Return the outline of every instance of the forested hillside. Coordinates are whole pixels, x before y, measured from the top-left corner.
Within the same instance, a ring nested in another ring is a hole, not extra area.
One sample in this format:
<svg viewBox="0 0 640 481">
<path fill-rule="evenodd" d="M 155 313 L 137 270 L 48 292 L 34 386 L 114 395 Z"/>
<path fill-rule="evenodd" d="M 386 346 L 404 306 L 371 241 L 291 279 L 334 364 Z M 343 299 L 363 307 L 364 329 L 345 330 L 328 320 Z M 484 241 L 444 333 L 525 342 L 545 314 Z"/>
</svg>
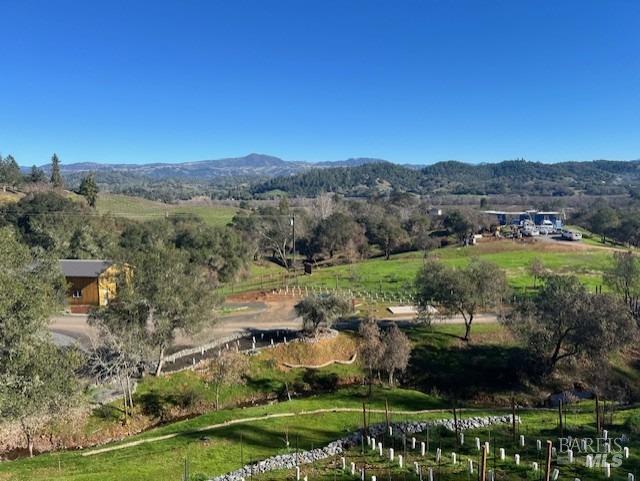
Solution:
<svg viewBox="0 0 640 481">
<path fill-rule="evenodd" d="M 355 195 L 365 194 L 375 189 L 384 189 L 393 188 L 416 192 L 420 192 L 422 188 L 419 172 L 412 169 L 387 162 L 377 162 L 354 167 L 339 167 L 323 169 L 314 169 L 298 175 L 275 178 L 256 185 L 251 191 L 255 194 L 261 194 L 276 190 L 283 191 L 294 196 L 315 196 L 323 192 L 336 192 Z"/>
<path fill-rule="evenodd" d="M 342 161 L 309 163 L 285 161 L 276 157 L 252 154 L 241 158 L 169 164 L 121 164 L 113 165 L 89 163 L 73 164 L 58 164 L 67 186 L 76 189 L 84 177 L 92 175 L 101 191 L 131 195 L 167 202 L 175 202 L 201 196 L 218 199 L 225 198 L 241 199 L 270 198 L 285 193 L 290 196 L 313 197 L 323 192 L 333 192 L 351 196 L 365 196 L 392 191 L 431 195 L 491 195 L 508 194 L 562 197 L 578 194 L 599 195 L 632 195 L 637 198 L 640 191 L 640 160 L 630 161 L 597 160 L 586 162 L 566 162 L 551 164 L 521 160 L 509 160 L 496 163 L 470 164 L 457 161 L 440 162 L 430 165 L 401 165 L 373 158 L 355 158 Z M 25 182 L 40 182 L 51 175 L 51 166 L 20 169 L 15 159 L 9 156 L 0 160 L 0 184 L 18 187 Z"/>
<path fill-rule="evenodd" d="M 311 170 L 297 175 L 275 178 L 255 185 L 251 192 L 256 195 L 262 195 L 274 191 L 282 191 L 294 196 L 315 196 L 322 192 L 336 192 L 348 195 L 363 195 L 375 189 L 392 189 L 423 194 L 445 193 L 450 194 L 474 194 L 481 195 L 515 193 L 524 193 L 533 195 L 565 196 L 580 193 L 607 195 L 634 193 L 640 185 L 640 161 L 623 162 L 617 161 L 568 162 L 553 164 L 547 164 L 522 160 L 512 160 L 498 163 L 473 165 L 455 161 L 440 162 L 417 170 L 409 167 L 383 162 L 353 167 L 345 167 Z"/>
</svg>

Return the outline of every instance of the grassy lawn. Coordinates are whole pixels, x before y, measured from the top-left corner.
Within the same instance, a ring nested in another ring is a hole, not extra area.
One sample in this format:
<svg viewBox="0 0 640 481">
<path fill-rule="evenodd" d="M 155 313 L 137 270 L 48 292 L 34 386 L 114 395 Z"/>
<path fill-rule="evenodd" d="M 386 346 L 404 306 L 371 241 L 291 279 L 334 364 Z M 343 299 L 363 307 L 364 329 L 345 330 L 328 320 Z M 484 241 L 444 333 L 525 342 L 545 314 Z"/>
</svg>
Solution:
<svg viewBox="0 0 640 481">
<path fill-rule="evenodd" d="M 435 250 L 431 254 L 452 266 L 461 266 L 469 262 L 474 257 L 495 263 L 506 272 L 510 285 L 515 288 L 530 288 L 533 284 L 533 279 L 529 272 L 529 267 L 534 259 L 539 258 L 549 270 L 561 273 L 576 274 L 590 289 L 602 283 L 602 273 L 610 264 L 612 257 L 612 250 L 590 246 L 582 246 L 578 248 L 559 242 L 541 242 L 533 244 L 524 244 L 505 240 L 500 242 L 489 242 L 466 248 L 453 246 Z M 411 252 L 392 256 L 390 260 L 375 258 L 352 264 L 315 269 L 312 275 L 298 277 L 290 282 L 295 285 L 319 288 L 363 290 L 370 292 L 393 294 L 405 293 L 412 289 L 413 280 L 424 262 L 422 252 Z M 247 280 L 233 286 L 234 292 L 259 289 L 261 285 L 269 286 L 268 279 L 273 280 L 273 285 L 282 286 L 284 270 L 276 266 L 269 269 L 262 267 L 254 269 Z"/>
<path fill-rule="evenodd" d="M 192 479 L 202 479 L 236 469 L 244 463 L 254 462 L 276 454 L 291 452 L 297 447 L 302 450 L 321 446 L 359 428 L 362 423 L 360 410 L 365 399 L 362 388 L 267 406 L 210 413 L 191 420 L 177 423 L 131 438 L 128 442 L 178 432 L 176 437 L 89 456 L 82 456 L 80 452 L 64 452 L 0 464 L 0 479 L 15 480 L 35 479 L 89 481 L 143 480 L 166 481 L 181 480 L 184 459 L 188 459 Z M 465 445 L 454 448 L 454 434 L 439 429 L 430 431 L 430 449 L 425 459 L 409 448 L 405 454 L 406 468 L 402 470 L 371 452 L 362 455 L 359 449 L 350 450 L 346 457 L 361 467 L 365 461 L 369 467 L 368 475 L 377 474 L 379 479 L 386 479 L 390 473 L 393 479 L 417 479 L 410 471 L 415 460 L 424 466 L 439 468 L 434 458 L 435 447 L 441 447 L 443 454 L 439 479 L 467 480 L 466 459 L 479 460 L 473 440 L 475 436 L 491 443 L 492 449 L 488 465 L 499 473 L 498 479 L 537 479 L 531 470 L 531 461 L 541 462 L 542 454 L 535 449 L 535 440 L 558 439 L 557 416 L 555 410 L 519 412 L 523 419 L 519 432 L 525 436 L 526 444 L 524 449 L 515 444 L 507 427 L 485 428 L 465 433 Z M 385 398 L 393 411 L 418 410 L 443 407 L 439 401 L 414 391 L 376 389 L 368 405 L 373 409 L 383 410 Z M 585 403 L 584 410 L 568 407 L 564 435 L 580 436 L 594 436 L 593 417 L 590 403 Z M 585 470 L 583 456 L 576 455 L 577 462 L 572 465 L 557 464 L 563 479 L 603 479 L 602 472 Z M 331 460 L 302 467 L 304 473 L 315 479 L 354 479 L 333 471 Z M 640 443 L 633 436 L 627 444 L 633 455 L 619 468 L 613 470 L 615 479 L 626 479 L 626 472 L 635 472 L 639 466 Z M 292 411 L 297 416 L 272 419 L 264 419 L 198 432 L 193 431 L 232 419 L 257 417 Z M 450 411 L 420 414 L 395 413 L 391 421 L 400 421 L 451 417 Z M 612 437 L 627 432 L 623 421 L 635 410 L 616 412 L 613 425 L 608 427 Z M 254 477 L 258 480 L 293 479 L 293 470 Z M 332 412 L 304 415 L 305 410 L 350 407 L 356 412 Z M 395 446 L 397 454 L 404 451 L 401 437 L 383 439 L 385 447 Z M 463 413 L 462 417 L 507 412 L 481 410 Z M 508 459 L 500 461 L 493 448 L 505 447 Z M 370 424 L 384 422 L 384 413 L 372 413 Z M 450 452 L 458 452 L 458 465 L 451 465 Z M 522 456 L 521 466 L 515 466 L 513 458 L 515 452 Z M 426 432 L 417 436 L 418 441 L 426 441 Z M 285 445 L 288 436 L 290 447 Z"/>
<path fill-rule="evenodd" d="M 301 450 L 324 445 L 332 440 L 358 428 L 362 417 L 359 411 L 352 413 L 337 412 L 253 421 L 248 424 L 238 424 L 204 432 L 194 432 L 194 430 L 233 419 L 265 416 L 269 414 L 288 412 L 298 413 L 319 409 L 343 408 L 362 409 L 365 388 L 344 390 L 331 394 L 260 407 L 213 412 L 190 420 L 174 423 L 128 439 L 127 442 L 173 433 L 180 435 L 163 441 L 153 442 L 106 453 L 83 457 L 80 452 L 66 452 L 47 454 L 30 459 L 0 463 L 0 480 L 60 480 L 105 481 L 136 480 L 175 481 L 181 479 L 184 457 L 188 458 L 192 474 L 214 475 L 238 468 L 240 464 L 240 438 L 242 435 L 244 462 L 255 461 L 275 454 L 287 452 L 285 441 L 287 434 L 292 445 L 297 443 Z M 383 410 L 385 398 L 394 410 L 419 410 L 442 407 L 439 401 L 414 391 L 376 389 L 370 406 Z M 442 417 L 441 412 L 419 416 L 425 418 Z"/>
<path fill-rule="evenodd" d="M 142 198 L 117 194 L 103 193 L 98 196 L 97 208 L 100 213 L 108 213 L 134 219 L 143 220 L 152 219 L 173 214 L 193 214 L 197 215 L 210 225 L 226 225 L 239 209 L 223 205 L 185 203 L 187 204 L 167 204 Z"/>
</svg>

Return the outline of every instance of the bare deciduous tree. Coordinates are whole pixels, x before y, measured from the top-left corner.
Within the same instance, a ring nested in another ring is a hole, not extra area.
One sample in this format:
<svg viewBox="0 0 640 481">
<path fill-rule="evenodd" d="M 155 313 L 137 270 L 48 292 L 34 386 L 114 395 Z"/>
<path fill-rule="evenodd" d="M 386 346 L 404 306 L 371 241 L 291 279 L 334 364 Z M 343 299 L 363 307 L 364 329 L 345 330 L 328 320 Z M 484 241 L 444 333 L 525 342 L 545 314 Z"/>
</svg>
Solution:
<svg viewBox="0 0 640 481">
<path fill-rule="evenodd" d="M 404 372 L 408 364 L 411 351 L 411 343 L 408 337 L 400 330 L 396 324 L 393 324 L 389 330 L 383 335 L 384 354 L 380 363 L 388 375 L 389 386 L 393 386 L 396 372 Z"/>
<path fill-rule="evenodd" d="M 139 375 L 143 368 L 143 364 L 148 354 L 148 346 L 145 340 L 146 335 L 144 324 L 146 317 L 139 317 L 136 321 L 134 313 L 126 317 L 124 312 L 112 306 L 110 310 L 102 310 L 94 311 L 90 317 L 90 324 L 98 329 L 98 337 L 92 340 L 92 348 L 88 363 L 90 369 L 94 377 L 101 382 L 116 380 L 120 385 L 123 396 L 123 405 L 124 421 L 126 424 L 128 416 L 132 415 L 134 406 L 132 385 L 133 378 Z M 112 304 L 117 306 L 117 302 Z"/>
<path fill-rule="evenodd" d="M 374 374 L 374 370 L 378 369 L 384 353 L 384 347 L 381 332 L 375 319 L 368 319 L 360 323 L 359 330 L 360 339 L 359 348 L 359 353 L 361 361 L 367 372 L 369 388 L 369 395 L 371 395 Z"/>
<path fill-rule="evenodd" d="M 215 393 L 215 406 L 217 411 L 220 407 L 219 398 L 220 389 L 225 386 L 244 383 L 244 379 L 249 366 L 246 356 L 244 354 L 228 350 L 222 350 L 219 355 L 206 364 L 205 371 L 205 375 L 208 382 L 214 387 Z"/>
<path fill-rule="evenodd" d="M 605 280 L 615 293 L 619 295 L 627 306 L 636 323 L 640 324 L 640 258 L 632 252 L 615 252 L 613 265 L 606 271 L 604 276 Z"/>
<path fill-rule="evenodd" d="M 533 278 L 533 288 L 537 287 L 538 280 L 542 278 L 546 271 L 543 261 L 539 257 L 535 257 L 531 262 L 529 266 L 529 272 Z"/>
<path fill-rule="evenodd" d="M 316 197 L 313 202 L 314 211 L 317 216 L 321 221 L 329 217 L 333 213 L 335 209 L 335 205 L 334 194 L 323 192 Z"/>
</svg>

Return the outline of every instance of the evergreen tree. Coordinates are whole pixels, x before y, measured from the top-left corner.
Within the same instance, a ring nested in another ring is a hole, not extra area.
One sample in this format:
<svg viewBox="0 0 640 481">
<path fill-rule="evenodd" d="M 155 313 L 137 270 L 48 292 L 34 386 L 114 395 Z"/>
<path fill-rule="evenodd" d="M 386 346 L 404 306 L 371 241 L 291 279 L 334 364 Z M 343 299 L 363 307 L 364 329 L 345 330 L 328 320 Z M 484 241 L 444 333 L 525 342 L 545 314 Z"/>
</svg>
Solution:
<svg viewBox="0 0 640 481">
<path fill-rule="evenodd" d="M 96 203 L 97 197 L 99 190 L 93 173 L 82 178 L 79 188 L 78 193 L 79 194 L 85 197 L 88 203 L 91 207 L 95 207 Z"/>
<path fill-rule="evenodd" d="M 42 183 L 46 182 L 46 176 L 43 170 L 35 165 L 33 165 L 31 169 L 31 171 L 29 175 L 29 181 L 32 183 Z"/>
<path fill-rule="evenodd" d="M 3 184 L 15 187 L 22 183 L 22 177 L 19 166 L 14 158 L 10 155 L 5 158 L 0 157 L 0 184 Z"/>
<path fill-rule="evenodd" d="M 64 188 L 64 182 L 61 174 L 60 167 L 60 162 L 58 156 L 54 153 L 51 160 L 51 178 L 50 180 L 52 185 L 56 188 Z"/>
<path fill-rule="evenodd" d="M 92 238 L 90 229 L 85 226 L 79 226 L 73 233 L 69 241 L 69 246 L 67 250 L 67 257 L 71 259 L 89 259 L 99 257 L 101 253 L 100 250 Z"/>
</svg>

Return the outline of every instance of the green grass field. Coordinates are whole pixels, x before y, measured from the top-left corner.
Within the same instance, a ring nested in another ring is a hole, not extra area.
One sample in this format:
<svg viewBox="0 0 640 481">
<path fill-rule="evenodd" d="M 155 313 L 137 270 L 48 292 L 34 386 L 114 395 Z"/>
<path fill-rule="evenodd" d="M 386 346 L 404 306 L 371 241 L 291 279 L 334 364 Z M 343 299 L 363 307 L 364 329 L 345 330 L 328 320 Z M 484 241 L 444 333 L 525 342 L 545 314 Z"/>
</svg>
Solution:
<svg viewBox="0 0 640 481">
<path fill-rule="evenodd" d="M 388 399 L 393 421 L 450 418 L 452 414 L 441 403 L 415 391 L 376 389 L 370 401 L 364 395 L 365 389 L 361 388 L 263 407 L 230 410 L 208 414 L 132 437 L 125 442 L 147 440 L 141 444 L 85 457 L 82 452 L 60 452 L 17 461 L 0 463 L 0 480 L 109 481 L 132 480 L 177 481 L 182 479 L 183 463 L 187 458 L 192 480 L 202 480 L 240 467 L 242 463 L 255 462 L 270 456 L 291 452 L 297 447 L 302 450 L 319 447 L 362 427 L 362 402 L 366 401 L 369 408 L 381 411 L 370 415 L 369 424 L 384 423 L 384 401 Z M 531 461 L 540 461 L 542 455 L 535 448 L 535 439 L 558 441 L 557 415 L 554 410 L 520 411 L 523 421 L 519 429 L 528 442 L 525 448 L 520 448 L 512 441 L 508 427 L 487 428 L 466 432 L 465 446 L 453 448 L 454 434 L 440 430 L 432 431 L 430 453 L 423 459 L 416 451 L 405 453 L 406 469 L 401 469 L 371 453 L 363 456 L 358 448 L 347 452 L 347 458 L 361 466 L 366 461 L 370 474 L 401 479 L 418 479 L 410 472 L 414 459 L 426 466 L 436 466 L 434 452 L 436 445 L 443 449 L 443 461 L 440 466 L 441 479 L 461 481 L 470 479 L 464 469 L 467 457 L 477 463 L 478 454 L 474 447 L 473 437 L 477 436 L 507 450 L 508 460 L 490 460 L 488 464 L 501 473 L 497 479 L 532 479 Z M 576 436 L 594 436 L 593 417 L 591 403 L 585 403 L 584 408 L 568 407 L 564 434 Z M 576 455 L 578 463 L 561 467 L 562 479 L 604 479 L 602 471 L 588 471 L 579 464 L 584 459 Z M 311 475 L 311 479 L 354 479 L 331 469 L 331 460 L 303 467 L 303 471 Z M 626 479 L 626 473 L 637 471 L 640 443 L 633 437 L 626 443 L 631 449 L 632 457 L 616 470 L 613 479 Z M 627 432 L 623 421 L 635 411 L 619 411 L 608 428 L 612 437 Z M 293 470 L 256 477 L 256 480 L 294 479 Z M 205 428 L 231 419 L 266 418 L 209 429 Z M 461 417 L 505 413 L 499 410 L 476 410 L 463 413 Z M 403 451 L 401 439 L 385 437 L 384 442 L 387 447 L 395 445 L 397 454 Z M 308 411 L 348 407 L 354 412 L 328 412 L 313 415 Z M 453 466 L 449 458 L 454 448 L 459 455 L 460 464 Z M 266 419 L 267 415 L 296 412 L 295 416 Z M 522 455 L 522 464 L 516 467 L 512 457 L 516 452 Z M 433 409 L 430 413 L 408 414 L 400 412 Z M 174 437 L 158 440 L 154 438 L 175 433 Z M 117 443 L 106 447 L 120 446 L 124 443 Z M 426 433 L 417 437 L 424 441 Z"/>
<path fill-rule="evenodd" d="M 108 213 L 138 220 L 144 220 L 160 218 L 166 215 L 183 214 L 194 214 L 200 216 L 207 224 L 218 226 L 228 224 L 238 209 L 226 205 L 186 203 L 182 204 L 168 204 L 141 198 L 117 194 L 103 193 L 98 196 L 97 207 L 99 212 L 104 214 Z"/>
<path fill-rule="evenodd" d="M 504 240 L 499 242 L 482 243 L 476 246 L 468 247 L 452 246 L 432 251 L 432 255 L 452 266 L 461 266 L 469 262 L 474 257 L 494 263 L 506 271 L 510 285 L 515 288 L 530 288 L 533 284 L 533 278 L 529 272 L 529 267 L 534 259 L 539 258 L 549 270 L 560 273 L 576 274 L 590 289 L 602 284 L 602 273 L 611 264 L 612 250 L 589 245 L 573 246 L 560 242 L 541 242 L 531 245 Z M 298 277 L 290 281 L 291 284 L 310 287 L 348 289 L 391 294 L 405 293 L 412 289 L 414 278 L 425 261 L 422 252 L 410 252 L 392 256 L 389 261 L 382 258 L 369 259 L 351 264 L 315 269 L 312 275 Z M 280 285 L 284 283 L 284 269 L 272 266 L 268 269 L 262 266 L 252 271 L 248 279 L 233 286 L 234 292 L 238 292 L 258 289 L 262 286 L 270 286 L 269 282 Z"/>
<path fill-rule="evenodd" d="M 60 452 L 12 462 L 0 463 L 0 480 L 113 481 L 130 480 L 177 481 L 181 479 L 184 458 L 189 458 L 191 473 L 212 476 L 240 467 L 240 439 L 242 435 L 244 462 L 255 461 L 287 451 L 285 440 L 287 433 L 292 444 L 296 439 L 301 450 L 324 445 L 332 440 L 358 428 L 361 418 L 360 412 L 348 413 L 341 412 L 305 415 L 301 412 L 319 409 L 344 408 L 362 409 L 364 388 L 343 390 L 336 393 L 260 407 L 213 412 L 187 421 L 179 422 L 128 438 L 128 442 L 175 433 L 179 435 L 168 439 L 86 457 L 80 452 Z M 376 390 L 370 405 L 382 410 L 386 398 L 395 410 L 418 410 L 441 407 L 439 403 L 428 396 L 413 391 L 397 390 Z M 238 424 L 208 431 L 194 431 L 204 427 L 238 418 L 263 417 L 272 413 L 300 413 L 296 416 L 253 421 L 249 424 Z M 426 418 L 441 417 L 441 412 L 422 416 Z"/>
</svg>

